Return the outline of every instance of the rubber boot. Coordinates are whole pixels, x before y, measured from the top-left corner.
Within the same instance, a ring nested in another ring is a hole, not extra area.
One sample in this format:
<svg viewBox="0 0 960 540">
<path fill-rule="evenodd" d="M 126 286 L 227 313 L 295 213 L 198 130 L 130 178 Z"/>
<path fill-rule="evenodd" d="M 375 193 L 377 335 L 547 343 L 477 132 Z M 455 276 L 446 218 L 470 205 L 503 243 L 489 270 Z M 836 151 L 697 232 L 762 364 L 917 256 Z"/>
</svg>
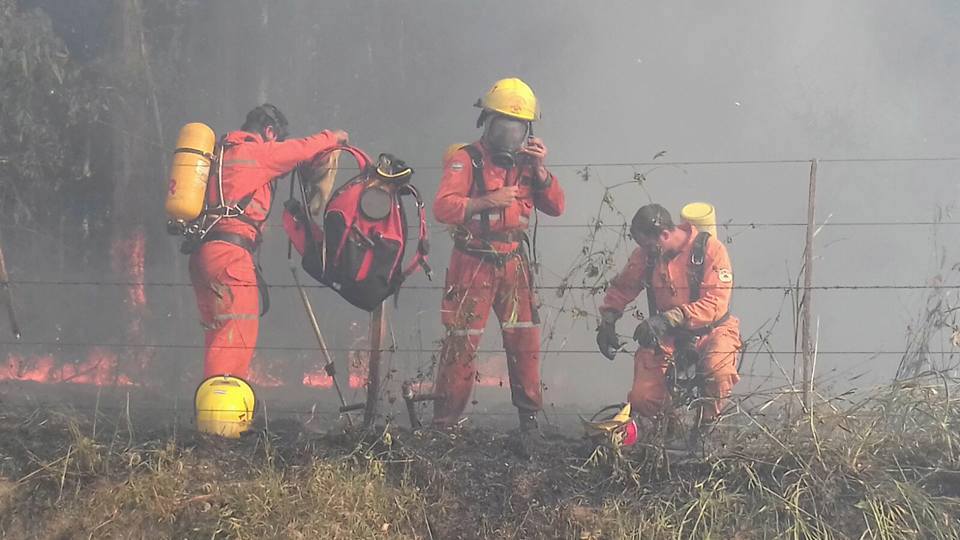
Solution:
<svg viewBox="0 0 960 540">
<path fill-rule="evenodd" d="M 519 451 L 522 457 L 529 459 L 534 459 L 544 444 L 545 440 L 539 428 L 536 416 L 536 412 L 532 411 L 518 410 L 519 422 Z"/>
<path fill-rule="evenodd" d="M 518 410 L 519 424 L 521 432 L 535 431 L 539 432 L 539 426 L 536 417 L 536 412 L 525 411 L 523 410 Z"/>
</svg>

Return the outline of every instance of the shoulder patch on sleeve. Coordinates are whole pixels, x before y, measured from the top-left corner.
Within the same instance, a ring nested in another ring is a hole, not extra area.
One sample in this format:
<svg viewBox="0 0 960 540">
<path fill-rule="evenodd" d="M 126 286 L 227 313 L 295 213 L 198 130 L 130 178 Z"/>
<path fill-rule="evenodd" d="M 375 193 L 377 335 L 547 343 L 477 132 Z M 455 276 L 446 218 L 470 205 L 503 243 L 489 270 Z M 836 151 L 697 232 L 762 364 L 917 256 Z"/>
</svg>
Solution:
<svg viewBox="0 0 960 540">
<path fill-rule="evenodd" d="M 725 268 L 718 268 L 717 271 L 718 275 L 718 279 L 720 282 L 727 283 L 732 282 L 733 278 L 732 270 Z"/>
<path fill-rule="evenodd" d="M 457 172 L 463 170 L 464 166 L 462 162 L 458 161 L 453 161 L 448 166 L 452 171 Z"/>
</svg>

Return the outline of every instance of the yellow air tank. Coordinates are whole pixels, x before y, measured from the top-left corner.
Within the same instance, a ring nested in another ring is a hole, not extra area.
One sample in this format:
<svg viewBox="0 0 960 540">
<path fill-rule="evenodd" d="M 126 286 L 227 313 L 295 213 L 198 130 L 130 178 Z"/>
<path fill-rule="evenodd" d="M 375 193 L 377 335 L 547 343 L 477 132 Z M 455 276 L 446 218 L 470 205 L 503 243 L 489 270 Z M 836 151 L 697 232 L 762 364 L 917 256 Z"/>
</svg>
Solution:
<svg viewBox="0 0 960 540">
<path fill-rule="evenodd" d="M 167 214 L 174 220 L 190 221 L 198 218 L 203 209 L 207 183 L 214 157 L 216 138 L 214 131 L 204 123 L 188 123 L 180 130 L 174 153 L 169 179 L 168 192 L 165 207 Z"/>
<path fill-rule="evenodd" d="M 465 143 L 455 143 L 448 146 L 443 154 L 443 158 L 442 163 L 444 164 L 457 152 L 466 146 L 469 146 Z"/>
<path fill-rule="evenodd" d="M 713 237 L 717 237 L 717 225 L 715 209 L 713 205 L 703 202 L 693 202 L 684 206 L 681 210 L 681 218 L 697 227 L 698 230 L 710 233 Z"/>
</svg>

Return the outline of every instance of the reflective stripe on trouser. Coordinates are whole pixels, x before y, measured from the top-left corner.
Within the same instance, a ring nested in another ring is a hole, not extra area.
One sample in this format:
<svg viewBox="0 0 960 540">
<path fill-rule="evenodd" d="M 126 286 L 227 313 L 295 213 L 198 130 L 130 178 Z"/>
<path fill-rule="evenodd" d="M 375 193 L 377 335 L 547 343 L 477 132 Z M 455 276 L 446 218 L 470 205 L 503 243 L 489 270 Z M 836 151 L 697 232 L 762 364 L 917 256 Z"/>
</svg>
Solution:
<svg viewBox="0 0 960 540">
<path fill-rule="evenodd" d="M 252 256 L 243 248 L 224 242 L 210 242 L 202 245 L 190 258 L 190 273 L 200 313 L 201 324 L 205 331 L 205 348 L 204 377 L 228 374 L 243 378 L 247 377 L 257 341 L 259 321 L 259 294 Z"/>
<path fill-rule="evenodd" d="M 708 421 L 717 417 L 724 407 L 733 387 L 740 380 L 737 371 L 737 361 L 742 344 L 739 333 L 739 321 L 734 317 L 730 317 L 725 323 L 699 339 L 696 346 L 701 356 L 702 375 L 705 381 L 701 406 L 703 418 Z M 671 396 L 666 384 L 666 375 L 668 363 L 665 355 L 648 348 L 642 348 L 637 351 L 635 358 L 633 386 L 627 397 L 635 411 L 639 414 L 650 417 L 666 411 L 671 407 Z M 672 345 L 668 341 L 665 345 L 669 349 Z"/>
<path fill-rule="evenodd" d="M 504 348 L 507 359 L 512 401 L 520 410 L 539 411 L 542 406 L 539 355 L 540 329 L 532 320 L 533 292 L 530 287 L 526 265 L 519 256 L 512 258 L 500 267 L 454 249 L 447 274 L 442 305 L 442 319 L 447 331 L 442 347 L 436 380 L 436 392 L 446 398 L 435 401 L 433 422 L 437 425 L 449 425 L 455 423 L 466 408 L 476 377 L 476 353 L 492 307 L 500 322 Z"/>
</svg>

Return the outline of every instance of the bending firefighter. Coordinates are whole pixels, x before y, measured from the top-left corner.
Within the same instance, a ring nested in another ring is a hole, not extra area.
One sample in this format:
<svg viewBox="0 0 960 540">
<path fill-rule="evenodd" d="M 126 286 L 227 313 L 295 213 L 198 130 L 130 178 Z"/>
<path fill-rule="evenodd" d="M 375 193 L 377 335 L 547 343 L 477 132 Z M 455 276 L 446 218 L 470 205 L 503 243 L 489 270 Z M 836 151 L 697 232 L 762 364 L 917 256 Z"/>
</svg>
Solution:
<svg viewBox="0 0 960 540">
<path fill-rule="evenodd" d="M 455 248 L 447 271 L 442 304 L 442 320 L 446 329 L 436 381 L 436 393 L 442 397 L 435 404 L 433 424 L 439 428 L 456 424 L 465 409 L 476 377 L 475 356 L 492 307 L 498 318 L 507 359 L 512 401 L 519 411 L 521 429 L 525 433 L 537 432 L 536 414 L 542 407 L 539 357 L 540 331 L 528 253 L 525 247 L 526 230 L 534 212 L 539 210 L 550 216 L 560 216 L 564 209 L 564 193 L 556 178 L 545 166 L 547 149 L 542 140 L 532 135 L 532 123 L 539 117 L 536 96 L 523 81 L 514 78 L 499 80 L 475 105 L 483 109 L 476 125 L 485 129 L 480 140 L 449 153 L 445 160 L 442 179 L 434 204 L 434 213 L 438 221 L 451 225 Z"/>
<path fill-rule="evenodd" d="M 672 397 L 669 378 L 695 364 L 700 387 L 698 435 L 716 420 L 739 377 L 737 373 L 737 360 L 741 344 L 738 319 L 728 312 L 733 284 L 733 274 L 728 253 L 722 242 L 688 223 L 675 225 L 666 209 L 656 203 L 639 208 L 632 220 L 631 235 L 639 247 L 633 251 L 625 268 L 611 281 L 600 308 L 601 322 L 596 339 L 601 352 L 611 361 L 621 345 L 614 326 L 625 308 L 646 288 L 650 315 L 638 325 L 633 335 L 639 346 L 634 359 L 634 377 L 628 400 L 635 412 L 650 418 L 669 411 Z"/>
<path fill-rule="evenodd" d="M 261 307 L 258 283 L 262 283 L 255 258 L 262 236 L 262 227 L 268 216 L 278 178 L 292 171 L 299 163 L 309 160 L 319 153 L 346 141 L 347 133 L 324 131 L 307 137 L 286 140 L 288 124 L 283 114 L 273 105 L 265 104 L 249 112 L 240 130 L 227 133 L 220 143 L 218 160 L 207 184 L 202 233 L 185 245 L 190 252 L 189 269 L 205 333 L 204 381 L 197 390 L 196 401 L 198 426 L 200 430 L 233 437 L 249 427 L 253 411 L 253 392 L 243 379 L 247 377 L 257 340 L 259 319 L 268 306 L 265 296 Z"/>
</svg>

